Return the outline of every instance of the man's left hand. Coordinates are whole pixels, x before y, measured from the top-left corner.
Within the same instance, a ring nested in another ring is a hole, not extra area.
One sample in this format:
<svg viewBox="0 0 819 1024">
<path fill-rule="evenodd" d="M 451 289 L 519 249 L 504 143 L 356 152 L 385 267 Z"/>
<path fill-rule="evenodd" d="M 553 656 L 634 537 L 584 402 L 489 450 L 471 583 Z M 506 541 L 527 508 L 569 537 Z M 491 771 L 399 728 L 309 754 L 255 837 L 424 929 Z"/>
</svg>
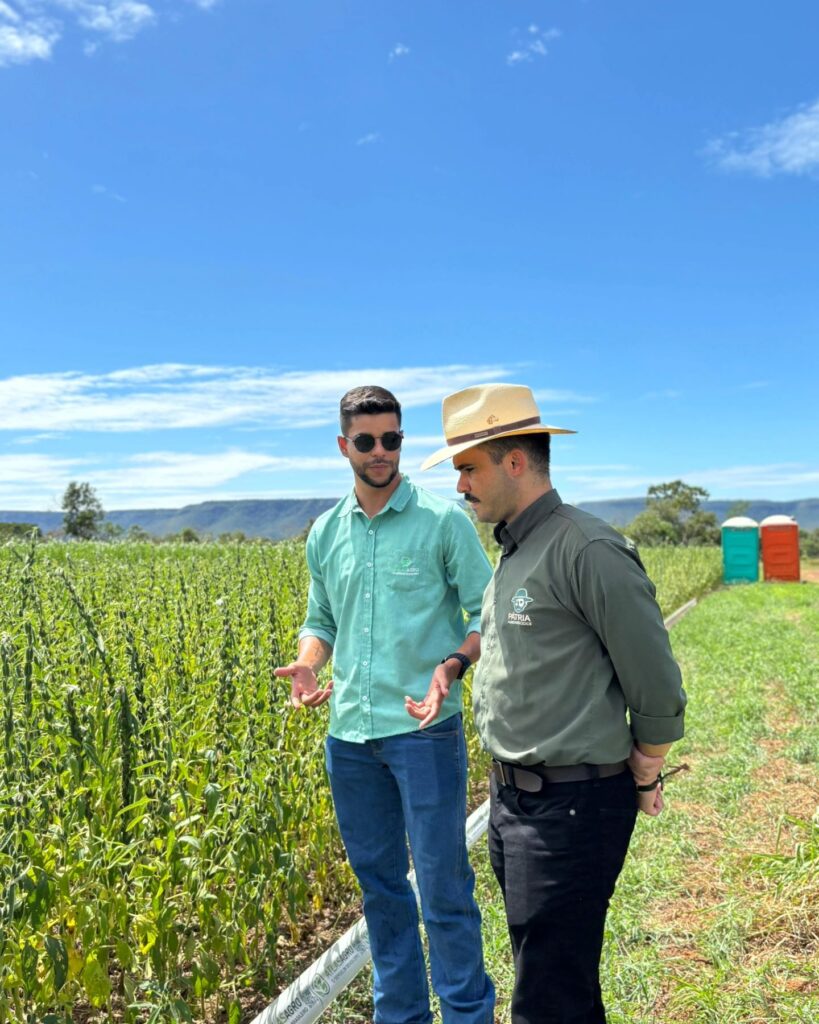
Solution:
<svg viewBox="0 0 819 1024">
<path fill-rule="evenodd" d="M 448 696 L 451 683 L 450 676 L 445 665 L 438 665 L 433 673 L 428 692 L 421 702 L 416 701 L 409 696 L 405 696 L 405 709 L 410 716 L 420 721 L 419 729 L 422 729 L 434 721 L 438 715 L 444 700 Z"/>
</svg>

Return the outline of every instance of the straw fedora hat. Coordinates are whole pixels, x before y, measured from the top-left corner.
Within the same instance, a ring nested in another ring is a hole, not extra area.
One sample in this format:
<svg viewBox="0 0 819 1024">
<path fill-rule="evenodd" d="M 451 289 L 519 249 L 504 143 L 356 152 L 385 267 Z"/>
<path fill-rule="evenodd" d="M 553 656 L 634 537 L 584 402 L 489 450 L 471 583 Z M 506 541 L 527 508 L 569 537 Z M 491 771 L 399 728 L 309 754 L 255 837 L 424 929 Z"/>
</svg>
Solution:
<svg viewBox="0 0 819 1024">
<path fill-rule="evenodd" d="M 536 433 L 571 434 L 577 431 L 543 424 L 531 389 L 522 385 L 496 383 L 470 387 L 454 393 L 444 398 L 442 408 L 443 429 L 447 444 L 427 458 L 421 465 L 421 470 L 425 470 L 485 441 L 502 437 Z"/>
</svg>

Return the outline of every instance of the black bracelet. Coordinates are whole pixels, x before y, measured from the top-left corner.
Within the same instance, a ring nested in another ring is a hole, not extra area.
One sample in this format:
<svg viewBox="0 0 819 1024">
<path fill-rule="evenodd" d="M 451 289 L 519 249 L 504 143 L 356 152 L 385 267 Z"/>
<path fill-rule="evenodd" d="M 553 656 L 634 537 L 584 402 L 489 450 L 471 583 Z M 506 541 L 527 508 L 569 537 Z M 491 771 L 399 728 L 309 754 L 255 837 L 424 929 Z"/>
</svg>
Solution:
<svg viewBox="0 0 819 1024">
<path fill-rule="evenodd" d="M 636 788 L 638 793 L 655 791 L 658 786 L 662 787 L 662 775 L 658 775 L 654 782 L 647 785 L 638 785 Z"/>
<path fill-rule="evenodd" d="M 468 657 L 462 653 L 458 652 L 454 652 L 446 656 L 441 662 L 442 664 L 451 659 L 456 659 L 461 663 L 461 667 L 455 679 L 462 679 L 466 671 L 470 667 L 471 663 Z"/>
</svg>

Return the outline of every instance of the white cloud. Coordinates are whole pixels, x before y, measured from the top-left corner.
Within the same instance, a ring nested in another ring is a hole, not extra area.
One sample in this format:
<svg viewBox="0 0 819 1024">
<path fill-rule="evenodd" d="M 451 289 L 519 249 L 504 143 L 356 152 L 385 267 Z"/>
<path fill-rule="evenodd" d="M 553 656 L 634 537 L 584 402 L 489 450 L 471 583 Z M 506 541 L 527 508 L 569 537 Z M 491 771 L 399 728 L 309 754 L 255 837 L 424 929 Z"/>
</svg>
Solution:
<svg viewBox="0 0 819 1024">
<path fill-rule="evenodd" d="M 752 498 L 755 490 L 802 487 L 809 484 L 819 485 L 819 465 L 810 466 L 803 463 L 781 463 L 775 464 L 751 465 L 701 470 L 680 478 L 695 480 L 696 484 L 711 490 L 731 491 L 748 493 Z"/>
<path fill-rule="evenodd" d="M 715 498 L 775 496 L 790 497 L 794 488 L 819 487 L 819 465 L 812 466 L 801 463 L 776 464 L 705 468 L 679 467 L 668 466 L 661 474 L 636 471 L 620 472 L 629 467 L 567 467 L 554 473 L 555 485 L 569 501 L 578 501 L 640 496 L 645 495 L 648 487 L 664 480 L 681 479 L 692 485 L 704 487 Z"/>
<path fill-rule="evenodd" d="M 409 54 L 411 49 L 402 43 L 398 43 L 390 52 L 388 60 L 393 61 Z"/>
<path fill-rule="evenodd" d="M 4 0 L 0 0 L 0 67 L 29 62 L 35 60 L 48 60 L 51 56 L 53 47 L 61 35 L 59 24 L 35 11 L 29 12 L 24 7 L 22 14 L 16 9 Z"/>
<path fill-rule="evenodd" d="M 342 457 L 278 456 L 238 449 L 204 453 L 168 452 L 149 452 L 121 458 L 111 457 L 59 458 L 41 454 L 0 455 L 0 509 L 52 509 L 58 507 L 61 496 L 70 480 L 84 479 L 91 482 L 106 508 L 141 507 L 174 507 L 187 501 L 201 501 L 213 498 L 227 499 L 222 487 L 243 478 L 252 485 L 243 496 L 284 496 L 276 482 L 276 474 L 316 474 L 334 470 L 343 464 Z M 301 493 L 311 497 L 316 489 L 312 481 L 307 481 Z M 270 485 L 269 491 L 259 489 L 259 482 L 266 479 Z M 339 494 L 350 485 L 348 480 L 337 490 Z"/>
<path fill-rule="evenodd" d="M 103 185 L 96 184 L 92 186 L 92 191 L 96 194 L 104 196 L 118 202 L 122 203 L 126 202 L 125 198 Z M 88 47 L 86 47 L 86 52 L 89 52 Z"/>
<path fill-rule="evenodd" d="M 662 389 L 648 392 L 641 397 L 645 400 L 675 400 L 683 397 L 683 392 L 675 389 Z"/>
<path fill-rule="evenodd" d="M 100 0 L 96 3 L 91 0 L 54 0 L 57 4 L 75 15 L 81 27 L 101 34 L 117 42 L 121 42 L 131 39 L 141 30 L 154 22 L 157 16 L 155 12 L 148 4 L 134 0 Z"/>
<path fill-rule="evenodd" d="M 803 105 L 794 112 L 776 121 L 741 132 L 733 132 L 721 138 L 712 140 L 705 149 L 705 155 L 721 169 L 730 172 L 745 172 L 766 178 L 779 174 L 810 175 L 819 173 L 819 98 L 811 104 Z"/>
<path fill-rule="evenodd" d="M 540 406 L 542 412 L 544 404 L 552 406 L 569 402 L 592 402 L 597 400 L 589 396 L 583 396 L 571 391 L 554 389 L 541 388 L 533 390 L 533 395 L 536 401 Z"/>
<path fill-rule="evenodd" d="M 337 497 L 350 489 L 350 471 L 341 456 L 272 455 L 240 448 L 201 453 L 156 451 L 121 457 L 112 454 L 63 458 L 37 453 L 0 456 L 0 509 L 58 510 L 62 493 L 70 480 L 89 480 L 97 491 L 105 508 L 170 508 L 206 500 L 238 500 L 244 498 Z M 788 463 L 702 468 L 669 466 L 660 475 L 629 464 L 574 464 L 566 460 L 565 438 L 559 438 L 554 448 L 553 481 L 566 500 L 573 502 L 644 496 L 648 487 L 661 480 L 680 479 L 709 490 L 713 497 L 790 497 L 795 488 L 819 487 L 819 464 Z M 423 474 L 419 470 L 421 459 L 415 448 L 402 459 L 402 468 L 420 485 L 456 499 L 457 475 L 448 461 Z M 415 440 L 431 442 L 429 450 L 437 447 L 440 440 L 428 437 Z"/>
<path fill-rule="evenodd" d="M 0 0 L 0 67 L 50 58 L 54 47 L 72 25 L 93 37 L 82 42 L 83 50 L 89 57 L 99 49 L 100 41 L 124 43 L 158 22 L 160 16 L 155 8 L 143 0 Z M 202 10 L 212 9 L 220 0 L 172 0 L 164 5 L 163 16 L 174 19 L 181 4 L 192 5 Z"/>
<path fill-rule="evenodd" d="M 524 32 L 515 29 L 514 35 L 516 39 L 515 49 L 508 53 L 506 59 L 507 64 L 511 66 L 527 63 L 546 56 L 549 52 L 546 44 L 560 37 L 562 32 L 555 28 L 544 30 L 535 24 L 530 24 Z"/>
<path fill-rule="evenodd" d="M 452 391 L 481 382 L 508 378 L 515 370 L 498 364 L 455 365 L 393 369 L 371 368 L 308 372 L 297 371 L 283 372 L 263 367 L 232 367 L 161 364 L 94 375 L 75 372 L 36 374 L 0 379 L 0 431 L 81 431 L 134 432 L 165 429 L 184 429 L 245 424 L 299 428 L 335 423 L 340 395 L 366 381 L 377 382 L 398 394 L 404 408 L 433 404 Z M 560 392 L 576 401 L 583 397 Z"/>
<path fill-rule="evenodd" d="M 146 492 L 156 494 L 183 489 L 192 493 L 212 490 L 250 473 L 311 472 L 336 469 L 341 457 L 273 456 L 262 453 L 236 449 L 226 451 L 198 454 L 179 452 L 152 452 L 131 456 L 115 467 L 98 469 L 94 474 L 95 486 L 99 486 L 101 492 L 113 495 Z"/>
<path fill-rule="evenodd" d="M 356 146 L 369 145 L 379 140 L 380 136 L 379 133 L 370 133 L 361 137 L 356 140 Z"/>
<path fill-rule="evenodd" d="M 409 448 L 423 448 L 428 450 L 424 456 L 441 446 L 444 442 L 443 433 L 439 435 L 411 435 L 405 436 L 402 446 L 402 452 Z"/>
<path fill-rule="evenodd" d="M 24 455 L 0 455 L 0 507 L 7 509 L 37 510 L 58 508 L 59 498 L 70 480 L 79 476 L 84 468 L 84 460 L 54 457 L 37 453 L 28 453 Z"/>
</svg>

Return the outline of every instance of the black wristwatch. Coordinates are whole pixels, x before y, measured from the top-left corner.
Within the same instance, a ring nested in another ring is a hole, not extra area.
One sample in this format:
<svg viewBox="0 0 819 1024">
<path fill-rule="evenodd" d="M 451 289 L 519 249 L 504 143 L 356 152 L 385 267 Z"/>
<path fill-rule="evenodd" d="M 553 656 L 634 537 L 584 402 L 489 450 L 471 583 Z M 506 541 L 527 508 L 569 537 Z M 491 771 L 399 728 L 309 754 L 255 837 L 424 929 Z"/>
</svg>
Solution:
<svg viewBox="0 0 819 1024">
<path fill-rule="evenodd" d="M 462 679 L 466 671 L 470 667 L 471 663 L 468 657 L 462 653 L 458 652 L 454 652 L 446 656 L 441 662 L 442 664 L 451 659 L 456 659 L 461 663 L 461 667 L 455 679 Z"/>
</svg>

